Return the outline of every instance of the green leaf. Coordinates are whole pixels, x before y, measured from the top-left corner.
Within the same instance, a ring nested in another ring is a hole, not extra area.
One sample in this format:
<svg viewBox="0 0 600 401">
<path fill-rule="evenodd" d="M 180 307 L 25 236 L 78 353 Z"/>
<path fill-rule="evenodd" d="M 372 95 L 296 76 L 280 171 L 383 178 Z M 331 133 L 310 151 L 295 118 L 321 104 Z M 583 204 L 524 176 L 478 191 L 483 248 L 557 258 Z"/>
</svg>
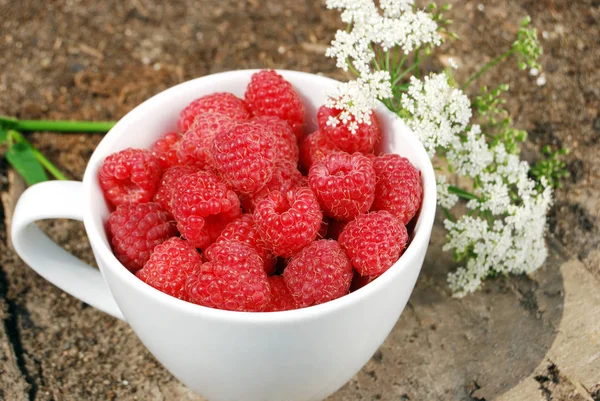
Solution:
<svg viewBox="0 0 600 401">
<path fill-rule="evenodd" d="M 9 148 L 6 153 L 6 158 L 13 167 L 24 179 L 30 185 L 48 180 L 48 179 L 43 167 L 36 158 L 31 148 L 23 143 L 18 143 Z"/>
<path fill-rule="evenodd" d="M 0 145 L 4 144 L 8 139 L 8 133 L 0 127 Z"/>
</svg>

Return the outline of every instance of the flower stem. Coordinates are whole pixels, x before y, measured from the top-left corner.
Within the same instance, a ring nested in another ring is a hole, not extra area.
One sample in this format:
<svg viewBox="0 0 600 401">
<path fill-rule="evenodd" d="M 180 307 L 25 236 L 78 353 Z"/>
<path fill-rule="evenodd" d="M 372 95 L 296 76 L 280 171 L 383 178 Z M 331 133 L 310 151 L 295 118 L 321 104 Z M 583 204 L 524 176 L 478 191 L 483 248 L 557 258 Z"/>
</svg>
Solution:
<svg viewBox="0 0 600 401">
<path fill-rule="evenodd" d="M 68 132 L 84 132 L 88 133 L 101 132 L 107 132 L 117 123 L 112 121 L 104 122 L 74 121 L 31 120 L 19 120 L 7 119 L 2 117 L 0 120 L 0 126 L 7 122 L 11 129 L 25 132 L 34 131 Z"/>
<path fill-rule="evenodd" d="M 469 78 L 466 83 L 462 86 L 462 90 L 465 90 L 471 83 L 477 79 L 491 68 L 495 66 L 505 59 L 517 51 L 514 47 L 492 60 L 485 65 L 478 71 Z"/>
<path fill-rule="evenodd" d="M 461 198 L 468 200 L 477 200 L 481 201 L 482 199 L 479 197 L 473 194 L 458 187 L 451 185 L 448 186 L 448 191 L 454 194 L 455 194 Z"/>
<path fill-rule="evenodd" d="M 12 129 L 8 131 L 9 137 L 13 138 L 17 143 L 23 143 L 30 147 L 32 152 L 35 157 L 44 168 L 55 178 L 59 180 L 68 180 L 68 178 L 49 160 L 40 152 L 28 142 L 20 132 Z"/>
</svg>

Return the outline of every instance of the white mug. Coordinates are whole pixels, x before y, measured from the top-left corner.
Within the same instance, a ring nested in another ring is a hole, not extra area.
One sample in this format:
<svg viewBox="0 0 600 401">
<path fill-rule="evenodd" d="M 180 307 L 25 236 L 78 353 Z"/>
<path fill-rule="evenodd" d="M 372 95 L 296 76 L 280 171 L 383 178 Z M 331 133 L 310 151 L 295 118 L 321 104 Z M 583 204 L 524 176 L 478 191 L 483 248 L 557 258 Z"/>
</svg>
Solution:
<svg viewBox="0 0 600 401">
<path fill-rule="evenodd" d="M 242 98 L 253 70 L 241 70 L 210 75 L 183 83 L 154 96 L 131 111 L 114 126 L 101 142 L 91 157 L 82 182 L 49 181 L 32 186 L 23 193 L 15 209 L 12 225 L 12 241 L 19 256 L 39 274 L 66 292 L 111 315 L 128 322 L 145 346 L 172 374 L 192 390 L 211 401 L 296 401 L 321 400 L 339 389 L 361 369 L 387 337 L 403 310 L 414 287 L 428 247 L 436 206 L 436 185 L 431 161 L 419 140 L 395 114 L 380 106 L 376 111 L 384 133 L 382 151 L 406 156 L 421 172 L 424 191 L 423 201 L 409 245 L 399 260 L 384 274 L 364 287 L 341 298 L 319 305 L 297 310 L 268 313 L 235 312 L 213 309 L 189 303 L 164 294 L 141 281 L 120 264 L 112 252 L 105 227 L 109 212 L 97 179 L 98 171 L 105 157 L 126 147 L 147 148 L 164 133 L 175 128 L 179 112 L 196 97 L 216 92 L 231 92 Z M 49 218 L 67 218 L 82 220 L 100 270 L 87 266 L 51 241 L 36 225 L 35 221 Z M 316 128 L 316 109 L 326 101 L 326 91 L 335 88 L 336 81 L 317 75 L 290 71 L 277 71 L 295 86 L 305 105 L 307 130 Z"/>
</svg>

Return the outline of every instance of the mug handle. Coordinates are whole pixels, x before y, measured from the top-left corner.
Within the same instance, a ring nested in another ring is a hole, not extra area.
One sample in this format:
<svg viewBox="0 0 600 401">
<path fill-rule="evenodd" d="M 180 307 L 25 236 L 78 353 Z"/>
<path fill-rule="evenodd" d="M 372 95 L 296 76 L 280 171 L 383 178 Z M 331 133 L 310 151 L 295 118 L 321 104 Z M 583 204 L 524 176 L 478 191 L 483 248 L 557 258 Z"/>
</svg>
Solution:
<svg viewBox="0 0 600 401">
<path fill-rule="evenodd" d="M 34 222 L 44 219 L 65 218 L 83 221 L 83 202 L 82 183 L 77 181 L 47 181 L 29 187 L 20 197 L 15 208 L 12 220 L 11 234 L 13 245 L 18 255 L 33 269 L 40 275 L 57 287 L 88 304 L 121 320 L 125 320 L 99 270 L 91 267 L 69 253 L 52 241 Z"/>
</svg>

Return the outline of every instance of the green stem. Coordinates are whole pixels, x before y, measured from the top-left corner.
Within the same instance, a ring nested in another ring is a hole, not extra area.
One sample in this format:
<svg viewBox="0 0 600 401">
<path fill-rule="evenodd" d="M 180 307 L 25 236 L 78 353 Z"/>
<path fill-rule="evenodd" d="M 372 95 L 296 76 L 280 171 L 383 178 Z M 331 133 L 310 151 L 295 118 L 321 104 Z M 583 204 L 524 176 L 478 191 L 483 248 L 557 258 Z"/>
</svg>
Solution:
<svg viewBox="0 0 600 401">
<path fill-rule="evenodd" d="M 442 207 L 442 210 L 447 219 L 451 221 L 451 222 L 455 222 L 455 219 L 451 212 L 446 208 L 444 207 Z"/>
<path fill-rule="evenodd" d="M 473 194 L 458 187 L 451 185 L 448 186 L 448 191 L 454 194 L 455 194 L 461 198 L 468 200 L 477 200 L 481 201 L 482 199 L 479 197 Z"/>
<path fill-rule="evenodd" d="M 415 70 L 414 69 L 414 74 L 417 79 L 420 79 L 420 70 L 419 66 L 422 60 L 420 60 L 420 48 L 418 48 L 415 53 L 415 63 L 413 67 Z"/>
<path fill-rule="evenodd" d="M 412 71 L 413 71 L 416 66 L 414 65 L 403 71 L 398 75 L 397 75 L 392 83 L 392 86 L 395 86 L 401 79 Z"/>
<path fill-rule="evenodd" d="M 49 160 L 40 152 L 27 141 L 22 134 L 17 131 L 13 130 L 8 130 L 9 137 L 14 138 L 17 143 L 23 143 L 30 147 L 35 157 L 50 174 L 54 177 L 59 180 L 68 180 L 68 178 Z"/>
<path fill-rule="evenodd" d="M 469 78 L 466 83 L 462 86 L 462 90 L 465 90 L 471 83 L 477 79 L 491 68 L 495 66 L 505 59 L 517 51 L 514 47 L 506 52 L 500 55 L 491 61 L 489 62 L 478 71 Z"/>
<path fill-rule="evenodd" d="M 370 50 L 375 54 L 375 58 L 374 56 L 373 61 L 375 65 L 376 69 L 381 71 L 383 69 L 380 66 L 380 65 L 377 60 L 378 56 L 377 52 L 373 49 L 372 45 L 369 45 Z"/>
<path fill-rule="evenodd" d="M 107 132 L 117 123 L 112 121 L 104 122 L 74 121 L 62 121 L 40 120 L 17 120 L 15 124 L 10 127 L 16 130 L 28 132 L 33 131 L 67 132 L 84 132 L 88 133 L 101 132 Z M 4 118 L 0 122 L 1 125 Z"/>
</svg>

